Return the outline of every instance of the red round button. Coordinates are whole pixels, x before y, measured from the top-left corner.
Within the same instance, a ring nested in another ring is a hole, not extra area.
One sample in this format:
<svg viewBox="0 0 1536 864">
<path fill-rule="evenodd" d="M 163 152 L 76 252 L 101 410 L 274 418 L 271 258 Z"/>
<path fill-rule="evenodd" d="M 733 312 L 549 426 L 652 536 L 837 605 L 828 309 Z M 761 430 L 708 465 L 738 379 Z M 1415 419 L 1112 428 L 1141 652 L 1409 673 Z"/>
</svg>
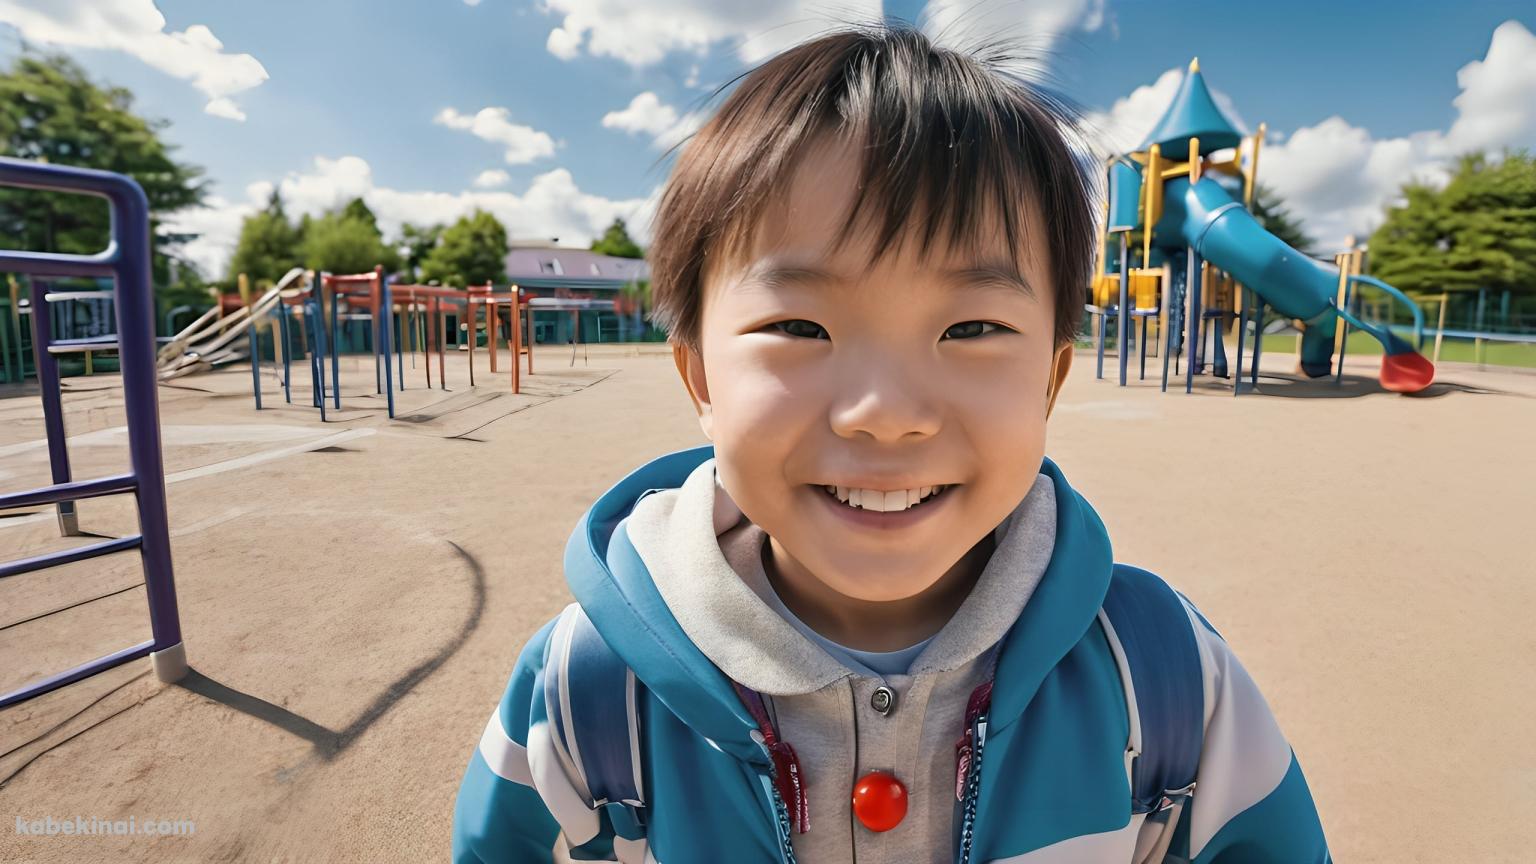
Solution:
<svg viewBox="0 0 1536 864">
<path fill-rule="evenodd" d="M 865 827 L 874 832 L 884 832 L 896 827 L 906 815 L 908 804 L 907 792 L 903 784 L 894 776 L 886 772 L 876 771 L 865 775 L 857 781 L 853 791 L 852 804 L 854 814 Z"/>
</svg>

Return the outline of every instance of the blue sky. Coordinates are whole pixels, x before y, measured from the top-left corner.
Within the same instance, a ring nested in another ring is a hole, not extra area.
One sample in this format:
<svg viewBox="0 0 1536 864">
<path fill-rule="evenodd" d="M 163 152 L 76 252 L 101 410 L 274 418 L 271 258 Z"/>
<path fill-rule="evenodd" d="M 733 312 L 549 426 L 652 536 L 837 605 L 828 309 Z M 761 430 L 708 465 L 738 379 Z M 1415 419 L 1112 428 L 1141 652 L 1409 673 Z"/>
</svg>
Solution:
<svg viewBox="0 0 1536 864">
<path fill-rule="evenodd" d="M 297 209 L 320 209 L 342 195 L 363 194 L 389 224 L 447 218 L 477 204 L 501 214 L 516 236 L 560 236 L 563 242 L 583 242 L 616 214 L 642 222 L 665 169 L 656 139 L 681 134 L 710 89 L 848 6 L 914 20 L 925 10 L 921 0 L 500 0 L 391 3 L 330 0 L 207 3 L 194 0 L 0 0 L 0 61 L 15 57 L 22 39 L 72 55 L 98 78 L 133 89 L 141 112 L 170 120 L 167 137 L 214 181 L 214 206 L 184 221 L 208 235 L 192 251 L 215 275 L 243 216 L 272 183 L 289 192 Z M 955 22 L 950 31 L 1015 32 L 1050 46 L 1048 77 L 1105 125 L 1132 134 L 1137 123 L 1149 125 L 1190 57 L 1198 54 L 1209 84 L 1226 95 L 1242 120 L 1280 131 L 1269 176 L 1325 242 L 1369 225 L 1408 174 L 1436 172 L 1453 146 L 1536 145 L 1536 108 L 1507 105 L 1521 99 L 1536 107 L 1536 11 L 1529 1 L 1466 0 L 1432 5 L 1373 2 L 1204 3 L 1097 0 L 931 0 L 929 22 Z M 1458 70 L 1486 58 L 1476 82 L 1458 81 Z"/>
</svg>

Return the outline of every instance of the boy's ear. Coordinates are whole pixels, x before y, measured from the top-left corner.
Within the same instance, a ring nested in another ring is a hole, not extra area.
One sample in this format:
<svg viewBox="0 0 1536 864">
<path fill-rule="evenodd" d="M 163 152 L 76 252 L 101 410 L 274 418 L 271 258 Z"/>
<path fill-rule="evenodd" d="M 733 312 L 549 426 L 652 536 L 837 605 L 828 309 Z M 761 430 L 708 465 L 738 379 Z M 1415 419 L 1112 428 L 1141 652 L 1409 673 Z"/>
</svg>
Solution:
<svg viewBox="0 0 1536 864">
<path fill-rule="evenodd" d="M 675 343 L 672 348 L 675 364 L 697 412 L 702 431 L 708 439 L 712 440 L 712 417 L 709 393 L 701 356 L 694 350 L 684 345 Z"/>
<path fill-rule="evenodd" d="M 1048 398 L 1047 417 L 1049 417 L 1058 396 L 1065 382 L 1071 367 L 1074 354 L 1073 343 L 1069 341 L 1058 348 L 1054 356 L 1048 391 Z"/>
</svg>

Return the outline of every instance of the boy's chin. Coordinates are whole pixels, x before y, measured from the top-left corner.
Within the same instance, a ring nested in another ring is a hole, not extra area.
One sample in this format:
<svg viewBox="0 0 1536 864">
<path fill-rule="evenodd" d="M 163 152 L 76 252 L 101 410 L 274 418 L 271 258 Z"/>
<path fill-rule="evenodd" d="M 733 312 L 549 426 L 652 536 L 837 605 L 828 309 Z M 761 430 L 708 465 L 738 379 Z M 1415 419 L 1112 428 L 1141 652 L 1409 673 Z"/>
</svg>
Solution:
<svg viewBox="0 0 1536 864">
<path fill-rule="evenodd" d="M 829 589 L 852 600 L 868 603 L 891 603 L 909 600 L 931 589 L 939 581 L 931 575 L 933 570 L 916 568 L 910 558 L 903 560 L 899 566 L 887 566 L 878 561 L 834 562 L 826 572 L 863 574 L 851 576 L 815 577 Z M 934 567 L 942 574 L 945 568 L 935 562 Z M 847 564 L 849 569 L 839 568 L 840 564 Z"/>
</svg>

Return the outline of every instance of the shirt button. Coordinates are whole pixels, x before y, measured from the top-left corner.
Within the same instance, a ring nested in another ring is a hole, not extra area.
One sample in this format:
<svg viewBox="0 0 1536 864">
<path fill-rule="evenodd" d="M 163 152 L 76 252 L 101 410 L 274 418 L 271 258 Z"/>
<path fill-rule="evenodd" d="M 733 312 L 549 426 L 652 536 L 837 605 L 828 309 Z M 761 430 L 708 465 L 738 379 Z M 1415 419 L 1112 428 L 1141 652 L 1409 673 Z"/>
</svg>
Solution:
<svg viewBox="0 0 1536 864">
<path fill-rule="evenodd" d="M 887 686 L 880 686 L 872 693 L 871 704 L 874 709 L 883 716 L 888 716 L 895 707 L 896 697 L 895 692 Z"/>
</svg>

